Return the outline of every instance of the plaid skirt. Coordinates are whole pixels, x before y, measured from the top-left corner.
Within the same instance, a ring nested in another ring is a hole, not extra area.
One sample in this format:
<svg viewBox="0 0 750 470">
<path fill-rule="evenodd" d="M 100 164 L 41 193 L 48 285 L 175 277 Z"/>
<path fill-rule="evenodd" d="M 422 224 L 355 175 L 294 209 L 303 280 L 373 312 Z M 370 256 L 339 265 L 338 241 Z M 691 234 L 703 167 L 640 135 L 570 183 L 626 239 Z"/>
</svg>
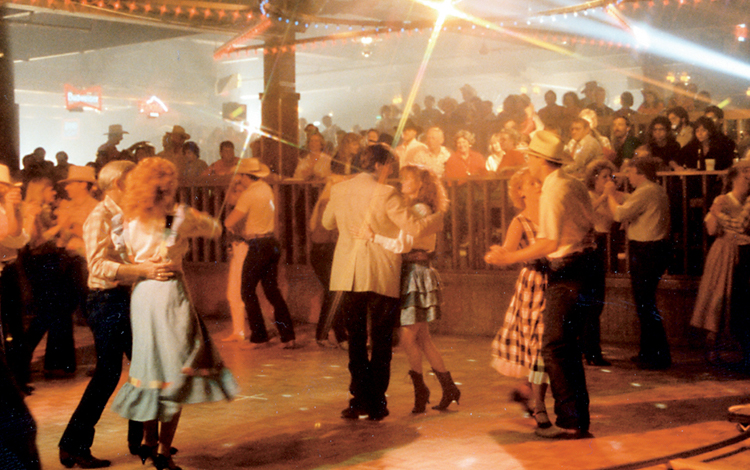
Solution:
<svg viewBox="0 0 750 470">
<path fill-rule="evenodd" d="M 511 377 L 526 378 L 533 384 L 549 383 L 549 379 L 544 370 L 544 364 L 542 356 L 542 342 L 543 328 L 542 313 L 545 306 L 545 299 L 544 295 L 547 283 L 546 274 L 530 267 L 524 267 L 521 271 L 515 286 L 515 292 L 505 316 L 504 324 L 497 334 L 492 344 L 492 367 L 502 374 Z"/>
</svg>

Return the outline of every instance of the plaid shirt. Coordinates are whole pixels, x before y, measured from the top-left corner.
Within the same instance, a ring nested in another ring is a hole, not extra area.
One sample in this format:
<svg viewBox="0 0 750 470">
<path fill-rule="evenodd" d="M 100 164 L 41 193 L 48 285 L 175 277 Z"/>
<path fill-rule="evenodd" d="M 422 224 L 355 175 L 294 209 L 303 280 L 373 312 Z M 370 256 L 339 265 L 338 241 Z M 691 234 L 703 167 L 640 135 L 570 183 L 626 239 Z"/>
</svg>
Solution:
<svg viewBox="0 0 750 470">
<path fill-rule="evenodd" d="M 83 237 L 85 245 L 89 273 L 88 280 L 88 287 L 92 289 L 110 289 L 116 287 L 119 283 L 115 280 L 119 266 L 124 262 L 111 238 L 112 218 L 122 212 L 121 208 L 107 195 L 92 211 L 83 225 Z"/>
</svg>

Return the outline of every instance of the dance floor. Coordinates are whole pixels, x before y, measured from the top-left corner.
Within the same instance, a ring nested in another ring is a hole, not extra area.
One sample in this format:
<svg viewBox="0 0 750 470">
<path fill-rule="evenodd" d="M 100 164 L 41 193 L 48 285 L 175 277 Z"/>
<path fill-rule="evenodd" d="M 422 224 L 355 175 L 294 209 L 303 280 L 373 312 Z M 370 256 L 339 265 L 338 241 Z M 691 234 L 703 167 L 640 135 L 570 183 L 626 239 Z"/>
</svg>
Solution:
<svg viewBox="0 0 750 470">
<path fill-rule="evenodd" d="M 605 354 L 614 364 L 608 368 L 586 366 L 591 402 L 593 438 L 571 441 L 550 441 L 534 436 L 534 421 L 507 398 L 517 381 L 501 376 L 489 367 L 491 337 L 438 337 L 434 338 L 462 392 L 460 405 L 452 404 L 446 413 L 428 409 L 426 414 L 412 415 L 413 395 L 405 353 L 396 347 L 388 396 L 390 416 L 380 422 L 342 420 L 338 415 L 347 404 L 348 369 L 346 351 L 319 347 L 314 340 L 314 325 L 298 326 L 298 350 L 281 350 L 276 339 L 272 348 L 250 351 L 240 349 L 239 344 L 217 341 L 229 333 L 229 322 L 212 320 L 208 324 L 224 358 L 242 388 L 235 401 L 185 407 L 174 444 L 180 450 L 175 459 L 185 470 L 194 469 L 541 469 L 584 469 L 629 468 L 626 464 L 669 456 L 686 458 L 668 467 L 661 464 L 647 468 L 750 468 L 750 450 L 743 441 L 694 458 L 680 453 L 741 436 L 735 426 L 725 419 L 729 405 L 750 402 L 750 377 L 722 368 L 708 367 L 697 350 L 674 350 L 675 367 L 667 371 L 639 371 L 629 361 L 633 348 L 605 345 Z M 93 367 L 92 337 L 84 326 L 76 329 L 80 368 L 75 378 L 66 380 L 43 380 L 36 361 L 35 394 L 25 399 L 38 424 L 38 444 L 44 469 L 62 468 L 57 456 L 59 438 L 88 381 L 87 371 Z M 128 470 L 144 469 L 139 459 L 126 452 L 126 421 L 107 408 L 99 424 L 92 452 L 97 457 L 112 460 L 112 468 Z M 433 405 L 439 401 L 441 392 L 435 376 L 426 376 Z M 554 404 L 550 395 L 547 400 L 550 415 Z"/>
</svg>

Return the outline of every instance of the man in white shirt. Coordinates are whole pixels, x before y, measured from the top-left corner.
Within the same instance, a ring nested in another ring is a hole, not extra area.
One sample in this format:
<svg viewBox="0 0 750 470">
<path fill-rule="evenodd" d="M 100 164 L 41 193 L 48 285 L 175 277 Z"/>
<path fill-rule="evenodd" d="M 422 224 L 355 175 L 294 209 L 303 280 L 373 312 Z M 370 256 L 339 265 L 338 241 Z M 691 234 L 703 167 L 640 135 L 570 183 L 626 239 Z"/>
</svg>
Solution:
<svg viewBox="0 0 750 470">
<path fill-rule="evenodd" d="M 415 155 L 418 155 L 423 152 L 427 151 L 427 146 L 416 139 L 417 136 L 422 133 L 422 129 L 410 119 L 408 119 L 402 132 L 400 144 L 394 149 L 399 161 L 399 169 L 408 165 L 419 164 Z"/>
<path fill-rule="evenodd" d="M 585 119 L 578 117 L 572 120 L 570 126 L 570 133 L 572 138 L 565 148 L 574 161 L 564 167 L 567 172 L 572 175 L 579 176 L 583 175 L 588 164 L 594 160 L 603 157 L 603 150 L 602 146 L 596 138 L 592 135 L 590 123 Z"/>
</svg>

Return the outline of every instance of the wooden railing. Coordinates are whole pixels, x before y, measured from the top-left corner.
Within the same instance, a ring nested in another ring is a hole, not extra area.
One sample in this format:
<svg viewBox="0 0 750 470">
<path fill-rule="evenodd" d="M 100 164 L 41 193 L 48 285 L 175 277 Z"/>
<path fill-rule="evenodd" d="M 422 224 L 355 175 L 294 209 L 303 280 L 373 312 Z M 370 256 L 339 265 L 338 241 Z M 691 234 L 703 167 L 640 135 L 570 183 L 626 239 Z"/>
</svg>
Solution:
<svg viewBox="0 0 750 470">
<path fill-rule="evenodd" d="M 483 178 L 471 177 L 466 179 L 445 181 L 452 204 L 445 220 L 444 231 L 439 235 L 436 263 L 441 269 L 481 271 L 501 269 L 484 264 L 483 257 L 491 245 L 502 243 L 509 224 L 515 213 L 507 193 L 508 179 L 499 177 Z M 673 259 L 668 272 L 671 276 L 700 276 L 711 240 L 704 230 L 702 221 L 709 210 L 713 199 L 720 193 L 722 172 L 691 172 L 659 172 L 659 182 L 666 187 L 671 202 Z M 324 181 L 308 182 L 281 180 L 270 183 L 276 196 L 277 206 L 277 235 L 284 249 L 286 264 L 308 264 L 311 245 L 308 222 L 315 203 L 324 185 Z M 180 200 L 220 218 L 225 218 L 223 207 L 228 179 L 217 178 L 181 187 L 178 194 Z M 227 261 L 227 249 L 226 234 L 218 240 L 191 239 L 192 249 L 186 261 L 202 263 L 221 263 Z M 612 275 L 627 275 L 627 246 L 624 235 L 616 226 L 607 243 L 607 270 Z"/>
</svg>

